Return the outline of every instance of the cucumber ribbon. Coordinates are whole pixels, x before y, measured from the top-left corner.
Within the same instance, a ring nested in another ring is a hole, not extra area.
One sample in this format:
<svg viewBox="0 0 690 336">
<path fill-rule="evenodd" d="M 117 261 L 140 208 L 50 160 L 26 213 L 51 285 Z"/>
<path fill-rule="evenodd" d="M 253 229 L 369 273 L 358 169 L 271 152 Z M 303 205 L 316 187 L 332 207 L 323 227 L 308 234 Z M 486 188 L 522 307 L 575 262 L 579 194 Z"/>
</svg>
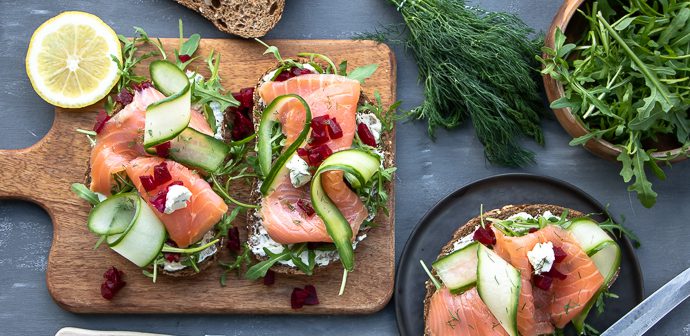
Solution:
<svg viewBox="0 0 690 336">
<path fill-rule="evenodd" d="M 285 94 L 277 97 L 263 110 L 258 132 L 258 158 L 261 175 L 264 177 L 260 190 L 263 196 L 268 195 L 273 189 L 276 176 L 283 170 L 284 170 L 288 160 L 305 141 L 309 132 L 312 118 L 311 110 L 305 100 L 300 96 L 296 94 Z M 303 128 L 297 138 L 276 160 L 272 165 L 272 134 L 273 126 L 278 122 L 278 113 L 283 106 L 293 99 L 297 99 L 304 107 L 306 114 L 305 123 Z"/>
<path fill-rule="evenodd" d="M 148 148 L 161 144 L 176 137 L 180 133 L 188 126 L 191 119 L 191 85 L 186 74 L 175 65 L 165 60 L 159 60 L 151 63 L 149 70 L 154 85 L 159 91 L 168 96 L 160 101 L 150 104 L 146 109 L 144 140 L 144 146 Z"/>
<path fill-rule="evenodd" d="M 334 153 L 322 163 L 314 175 L 311 185 L 311 199 L 313 208 L 319 217 L 323 220 L 329 235 L 334 242 L 344 268 L 348 271 L 354 270 L 354 251 L 352 245 L 353 232 L 347 220 L 325 192 L 321 183 L 321 174 L 328 171 L 342 171 L 349 176 L 356 179 L 360 185 L 365 185 L 378 170 L 380 166 L 380 160 L 378 156 L 360 149 L 350 149 Z"/>
</svg>

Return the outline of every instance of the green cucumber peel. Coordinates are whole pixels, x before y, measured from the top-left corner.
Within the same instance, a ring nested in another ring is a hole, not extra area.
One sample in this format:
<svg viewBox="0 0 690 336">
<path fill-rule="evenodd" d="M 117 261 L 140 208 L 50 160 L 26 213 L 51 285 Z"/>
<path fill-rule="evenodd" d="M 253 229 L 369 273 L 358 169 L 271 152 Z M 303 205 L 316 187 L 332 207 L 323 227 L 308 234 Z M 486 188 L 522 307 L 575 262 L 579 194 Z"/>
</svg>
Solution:
<svg viewBox="0 0 690 336">
<path fill-rule="evenodd" d="M 316 213 L 323 221 L 329 235 L 333 241 L 340 257 L 341 262 L 346 270 L 351 272 L 354 268 L 354 251 L 352 245 L 352 241 L 353 233 L 349 223 L 334 203 L 328 197 L 321 184 L 321 174 L 328 171 L 339 170 L 351 175 L 359 181 L 361 185 L 365 185 L 378 170 L 380 165 L 380 161 L 379 157 L 363 150 L 355 149 L 351 149 L 334 153 L 323 162 L 314 175 L 310 188 L 312 205 Z"/>
<path fill-rule="evenodd" d="M 149 72 L 155 88 L 166 96 L 169 97 L 183 91 L 187 85 L 189 87 L 189 79 L 185 73 L 174 64 L 166 60 L 156 60 L 151 63 L 149 67 Z"/>
<path fill-rule="evenodd" d="M 260 172 L 264 178 L 260 190 L 263 195 L 267 195 L 271 190 L 275 179 L 278 174 L 284 167 L 289 159 L 303 143 L 305 141 L 310 130 L 312 116 L 310 108 L 304 99 L 298 95 L 294 94 L 286 94 L 275 98 L 262 113 L 261 119 L 258 132 L 258 157 Z M 305 109 L 306 115 L 304 127 L 295 141 L 278 157 L 273 165 L 271 161 L 273 153 L 271 143 L 271 132 L 274 124 L 278 122 L 277 114 L 280 108 L 291 98 L 297 99 L 302 104 Z"/>
<path fill-rule="evenodd" d="M 144 147 L 149 148 L 158 145 L 174 138 L 184 130 L 188 126 L 191 119 L 191 103 L 192 87 L 186 74 L 175 65 L 168 61 L 164 60 L 153 61 L 149 68 L 150 74 L 155 87 L 168 97 L 151 104 L 146 109 L 145 127 L 144 136 Z"/>
</svg>

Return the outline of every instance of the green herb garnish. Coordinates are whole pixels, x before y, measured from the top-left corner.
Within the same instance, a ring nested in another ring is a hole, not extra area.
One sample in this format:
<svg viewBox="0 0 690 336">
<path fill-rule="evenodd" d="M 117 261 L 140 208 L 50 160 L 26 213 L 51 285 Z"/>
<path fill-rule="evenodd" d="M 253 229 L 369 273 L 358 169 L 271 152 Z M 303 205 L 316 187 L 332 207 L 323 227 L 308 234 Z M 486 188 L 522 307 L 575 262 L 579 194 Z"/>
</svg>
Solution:
<svg viewBox="0 0 690 336">
<path fill-rule="evenodd" d="M 661 141 L 676 142 L 673 146 L 681 149 L 680 155 L 690 155 L 690 118 L 688 111 L 690 104 L 690 32 L 686 23 L 690 15 L 690 3 L 686 1 L 671 1 L 665 4 L 658 2 L 650 4 L 640 1 L 621 3 L 603 0 L 592 3 L 587 10 L 579 12 L 590 24 L 581 41 L 566 44 L 566 37 L 559 29 L 554 34 L 554 49 L 544 48 L 545 59 L 537 57 L 544 65 L 543 73 L 564 84 L 564 96 L 551 104 L 551 108 L 569 108 L 590 132 L 571 141 L 571 145 L 584 144 L 592 138 L 603 139 L 619 147 L 622 153 L 616 158 L 622 165 L 620 173 L 625 183 L 630 183 L 628 190 L 636 192 L 639 200 L 646 208 L 655 205 L 657 194 L 647 176 L 648 169 L 661 180 L 666 176 L 658 164 L 670 162 L 675 156 L 662 157 L 653 155 Z M 621 8 L 616 13 L 612 8 Z"/>
<path fill-rule="evenodd" d="M 536 63 L 533 59 L 541 44 L 540 39 L 531 39 L 532 30 L 516 16 L 503 13 L 491 13 L 470 8 L 461 0 L 388 0 L 395 5 L 406 23 L 409 35 L 405 45 L 413 52 L 419 68 L 419 78 L 424 87 L 424 103 L 410 112 L 411 117 L 427 120 L 429 134 L 433 136 L 436 127 L 454 128 L 470 118 L 480 142 L 484 145 L 486 156 L 490 162 L 511 167 L 520 166 L 533 162 L 533 153 L 520 145 L 519 136 L 523 135 L 543 144 L 543 135 L 539 124 L 542 113 L 542 103 L 535 77 Z"/>
</svg>

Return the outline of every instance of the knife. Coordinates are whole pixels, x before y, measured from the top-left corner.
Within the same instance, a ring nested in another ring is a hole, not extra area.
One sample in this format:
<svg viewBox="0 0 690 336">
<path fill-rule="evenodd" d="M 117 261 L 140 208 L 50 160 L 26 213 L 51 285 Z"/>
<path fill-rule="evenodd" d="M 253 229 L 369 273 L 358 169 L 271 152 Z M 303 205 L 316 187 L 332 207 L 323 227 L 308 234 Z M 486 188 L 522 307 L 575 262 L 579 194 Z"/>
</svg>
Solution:
<svg viewBox="0 0 690 336">
<path fill-rule="evenodd" d="M 616 336 L 620 335 L 633 336 L 641 336 L 669 312 L 690 296 L 690 267 L 648 297 L 605 331 L 600 336 Z"/>
</svg>

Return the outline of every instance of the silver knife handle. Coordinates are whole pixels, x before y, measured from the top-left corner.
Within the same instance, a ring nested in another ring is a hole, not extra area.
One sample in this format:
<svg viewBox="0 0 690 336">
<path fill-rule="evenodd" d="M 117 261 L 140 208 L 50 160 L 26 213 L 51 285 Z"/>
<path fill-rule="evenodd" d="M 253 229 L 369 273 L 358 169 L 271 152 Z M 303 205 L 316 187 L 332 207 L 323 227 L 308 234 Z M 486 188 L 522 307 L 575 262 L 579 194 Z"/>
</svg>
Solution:
<svg viewBox="0 0 690 336">
<path fill-rule="evenodd" d="M 604 332 L 600 336 L 616 336 L 620 335 L 631 336 L 641 336 L 669 312 L 690 296 L 690 267 L 659 289 L 634 308 Z"/>
</svg>

